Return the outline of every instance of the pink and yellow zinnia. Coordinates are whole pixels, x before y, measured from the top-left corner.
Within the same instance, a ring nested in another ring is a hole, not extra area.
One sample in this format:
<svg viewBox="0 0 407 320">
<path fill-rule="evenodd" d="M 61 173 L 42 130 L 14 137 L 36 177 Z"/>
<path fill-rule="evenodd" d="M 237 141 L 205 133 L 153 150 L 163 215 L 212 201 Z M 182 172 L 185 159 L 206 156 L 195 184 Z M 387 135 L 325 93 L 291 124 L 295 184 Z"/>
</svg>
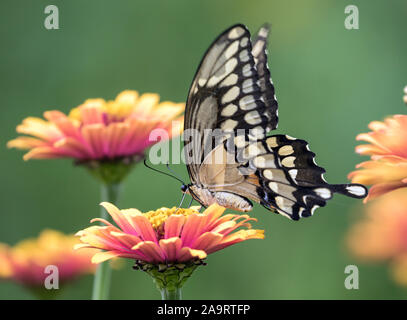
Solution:
<svg viewBox="0 0 407 320">
<path fill-rule="evenodd" d="M 364 217 L 354 225 L 352 227 L 347 238 L 348 246 L 353 254 L 361 260 L 373 262 L 386 261 L 391 263 L 392 273 L 397 282 L 403 285 L 407 285 L 407 189 L 403 188 L 394 191 L 383 196 L 368 204 L 365 208 Z"/>
<path fill-rule="evenodd" d="M 46 266 L 56 266 L 58 269 L 58 277 L 60 283 L 68 282 L 81 275 L 94 273 L 96 266 L 91 263 L 91 258 L 96 250 L 89 249 L 78 252 L 73 249 L 74 245 L 78 244 L 78 238 L 72 235 L 66 235 L 60 232 L 52 230 L 45 230 L 36 238 L 23 240 L 11 248 L 5 244 L 0 244 L 0 278 L 12 280 L 29 287 L 34 287 L 43 288 L 45 278 L 49 275 L 45 272 Z"/>
<path fill-rule="evenodd" d="M 368 144 L 360 145 L 356 147 L 356 152 L 363 155 L 369 155 L 372 159 L 361 163 L 356 166 L 358 170 L 351 172 L 348 177 L 355 183 L 359 183 L 372 186 L 369 191 L 368 197 L 364 198 L 364 202 L 368 201 L 394 190 L 407 187 L 407 115 L 402 115 L 398 114 L 388 118 L 384 122 L 378 121 L 373 121 L 368 125 L 372 132 L 359 134 L 356 139 L 370 143 Z M 404 100 L 407 104 L 407 86 L 404 90 L 405 93 Z"/>
<path fill-rule="evenodd" d="M 369 185 L 373 185 L 364 201 L 368 201 L 393 190 L 407 187 L 407 115 L 396 115 L 383 121 L 385 122 L 373 121 L 368 125 L 372 132 L 357 135 L 357 140 L 364 140 L 371 144 L 360 145 L 356 147 L 356 152 L 363 155 L 370 155 L 372 160 L 363 162 L 356 166 L 360 169 L 349 174 L 349 178 L 355 183 L 359 183 Z"/>
<path fill-rule="evenodd" d="M 165 208 L 143 213 L 136 209 L 120 210 L 112 204 L 105 202 L 101 204 L 110 214 L 117 226 L 103 219 L 94 219 L 90 222 L 99 221 L 105 224 L 104 226 L 92 226 L 78 232 L 82 244 L 78 244 L 75 248 L 95 248 L 104 250 L 95 254 L 92 259 L 92 263 L 99 263 L 117 257 L 128 258 L 155 265 L 185 263 L 205 259 L 207 255 L 248 239 L 264 239 L 264 231 L 252 229 L 248 222 L 256 219 L 243 215 L 228 214 L 223 215 L 225 208 L 213 204 L 202 213 L 198 212 L 196 206 L 187 209 Z"/>
<path fill-rule="evenodd" d="M 24 160 L 50 158 L 72 158 L 79 161 L 112 159 L 131 156 L 142 157 L 146 148 L 157 142 L 149 139 L 150 132 L 155 129 L 161 129 L 167 131 L 169 139 L 182 131 L 182 118 L 181 114 L 184 110 L 184 103 L 159 102 L 159 96 L 155 94 L 144 94 L 140 96 L 137 91 L 128 91 L 120 92 L 114 101 L 106 101 L 102 99 L 88 99 L 81 105 L 71 110 L 69 116 L 57 110 L 44 112 L 44 119 L 32 117 L 26 118 L 17 128 L 17 132 L 28 136 L 22 136 L 8 142 L 7 146 L 11 148 L 26 149 L 30 151 L 24 155 Z"/>
</svg>

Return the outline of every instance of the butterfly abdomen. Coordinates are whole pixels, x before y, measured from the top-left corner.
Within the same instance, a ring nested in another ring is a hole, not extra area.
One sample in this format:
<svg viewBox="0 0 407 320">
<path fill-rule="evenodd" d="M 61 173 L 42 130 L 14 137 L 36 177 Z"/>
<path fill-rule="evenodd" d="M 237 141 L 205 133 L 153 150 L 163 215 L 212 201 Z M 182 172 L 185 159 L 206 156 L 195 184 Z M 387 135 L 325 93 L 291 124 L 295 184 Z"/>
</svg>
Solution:
<svg viewBox="0 0 407 320">
<path fill-rule="evenodd" d="M 252 203 L 246 198 L 229 192 L 218 191 L 212 191 L 206 188 L 200 187 L 196 185 L 190 185 L 189 188 L 190 188 L 189 192 L 194 198 L 204 206 L 207 207 L 214 203 L 229 209 L 245 212 L 251 211 L 253 207 Z"/>
<path fill-rule="evenodd" d="M 252 203 L 247 199 L 241 196 L 228 192 L 215 192 L 215 194 L 216 202 L 221 206 L 234 210 L 245 212 L 251 211 L 253 207 Z"/>
</svg>

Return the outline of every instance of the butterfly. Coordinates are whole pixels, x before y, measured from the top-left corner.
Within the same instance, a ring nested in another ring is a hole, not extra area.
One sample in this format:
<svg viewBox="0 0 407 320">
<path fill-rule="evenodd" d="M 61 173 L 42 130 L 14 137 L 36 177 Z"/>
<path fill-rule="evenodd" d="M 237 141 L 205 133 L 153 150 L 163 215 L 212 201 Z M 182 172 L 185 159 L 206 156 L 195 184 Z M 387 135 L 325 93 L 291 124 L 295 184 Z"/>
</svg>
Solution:
<svg viewBox="0 0 407 320">
<path fill-rule="evenodd" d="M 367 189 L 361 184 L 328 184 L 323 176 L 325 170 L 314 162 L 315 153 L 311 152 L 306 141 L 286 135 L 268 135 L 269 131 L 276 129 L 278 124 L 278 105 L 275 94 L 275 90 L 267 63 L 267 39 L 270 29 L 268 25 L 262 26 L 253 40 L 249 31 L 243 24 L 235 24 L 219 35 L 206 52 L 197 70 L 188 94 L 184 122 L 184 154 L 191 183 L 180 188 L 185 194 L 189 194 L 205 208 L 215 202 L 224 207 L 244 212 L 252 210 L 254 201 L 274 212 L 294 220 L 311 216 L 316 208 L 325 206 L 326 202 L 336 193 L 356 198 L 364 198 L 367 194 Z"/>
</svg>

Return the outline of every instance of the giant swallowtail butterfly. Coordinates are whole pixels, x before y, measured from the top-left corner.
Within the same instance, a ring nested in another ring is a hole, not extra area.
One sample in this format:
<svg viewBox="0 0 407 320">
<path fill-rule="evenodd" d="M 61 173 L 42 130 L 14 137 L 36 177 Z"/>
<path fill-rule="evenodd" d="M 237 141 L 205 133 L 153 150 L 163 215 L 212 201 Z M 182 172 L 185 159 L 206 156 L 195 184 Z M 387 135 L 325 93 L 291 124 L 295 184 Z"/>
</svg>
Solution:
<svg viewBox="0 0 407 320">
<path fill-rule="evenodd" d="M 253 207 L 250 200 L 260 203 L 266 208 L 294 220 L 311 216 L 316 208 L 324 206 L 334 193 L 339 193 L 356 198 L 364 198 L 367 194 L 367 189 L 361 184 L 328 184 L 323 177 L 324 169 L 316 165 L 314 158 L 315 154 L 310 151 L 306 141 L 286 135 L 266 135 L 269 131 L 278 128 L 278 105 L 273 84 L 267 64 L 267 55 L 266 46 L 269 29 L 267 25 L 261 27 L 255 39 L 251 40 L 249 31 L 244 25 L 238 24 L 227 29 L 214 41 L 205 54 L 198 68 L 188 94 L 184 124 L 185 157 L 191 184 L 182 187 L 183 192 L 191 194 L 193 198 L 206 207 L 215 202 L 222 206 L 240 211 L 250 211 Z"/>
</svg>

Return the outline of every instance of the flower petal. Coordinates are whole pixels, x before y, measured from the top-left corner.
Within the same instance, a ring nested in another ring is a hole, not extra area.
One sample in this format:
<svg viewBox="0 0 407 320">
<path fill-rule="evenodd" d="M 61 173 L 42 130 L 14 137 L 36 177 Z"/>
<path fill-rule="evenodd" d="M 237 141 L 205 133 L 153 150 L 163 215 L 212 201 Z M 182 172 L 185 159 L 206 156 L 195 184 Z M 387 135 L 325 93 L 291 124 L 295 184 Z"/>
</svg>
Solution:
<svg viewBox="0 0 407 320">
<path fill-rule="evenodd" d="M 147 256 L 147 262 L 154 263 L 161 263 L 165 262 L 165 255 L 162 249 L 157 244 L 157 243 L 150 241 L 143 241 L 138 244 L 132 248 L 132 249 L 136 251 L 140 251 L 146 258 Z"/>
<path fill-rule="evenodd" d="M 183 247 L 178 253 L 177 261 L 178 260 L 180 262 L 184 262 L 196 259 L 205 259 L 207 256 L 206 252 L 201 250 L 193 249 L 187 247 Z"/>
<path fill-rule="evenodd" d="M 99 252 L 94 255 L 91 260 L 93 264 L 98 264 L 113 258 L 119 257 L 121 254 L 120 252 L 114 251 L 105 251 L 103 252 Z"/>
<path fill-rule="evenodd" d="M 165 222 L 164 229 L 165 230 L 164 237 L 165 238 L 179 237 L 181 231 L 186 219 L 183 215 L 174 214 L 167 218 Z"/>
<path fill-rule="evenodd" d="M 167 262 L 175 262 L 180 251 L 182 246 L 182 242 L 180 238 L 178 237 L 173 237 L 171 238 L 166 239 L 162 239 L 158 242 L 160 246 L 164 252 L 165 253 Z"/>
<path fill-rule="evenodd" d="M 102 202 L 101 204 L 108 212 L 112 218 L 119 227 L 121 229 L 125 232 L 131 234 L 138 235 L 138 234 L 131 223 L 126 219 L 118 208 L 112 204 L 107 202 Z"/>
<path fill-rule="evenodd" d="M 195 240 L 199 235 L 203 233 L 207 225 L 206 226 L 207 220 L 207 216 L 203 214 L 191 214 L 186 221 L 182 230 L 181 237 L 182 243 L 183 241 L 183 246 L 190 246 Z"/>
<path fill-rule="evenodd" d="M 192 248 L 202 250 L 206 252 L 210 252 L 211 249 L 216 246 L 222 241 L 223 237 L 223 235 L 219 233 L 213 232 L 206 232 L 198 237 L 191 246 Z"/>
<path fill-rule="evenodd" d="M 142 240 L 147 241 L 157 242 L 157 237 L 156 233 L 152 227 L 151 224 L 147 218 L 143 215 L 136 215 L 131 217 L 131 219 L 133 222 L 133 226 L 136 231 L 138 235 Z"/>
</svg>

